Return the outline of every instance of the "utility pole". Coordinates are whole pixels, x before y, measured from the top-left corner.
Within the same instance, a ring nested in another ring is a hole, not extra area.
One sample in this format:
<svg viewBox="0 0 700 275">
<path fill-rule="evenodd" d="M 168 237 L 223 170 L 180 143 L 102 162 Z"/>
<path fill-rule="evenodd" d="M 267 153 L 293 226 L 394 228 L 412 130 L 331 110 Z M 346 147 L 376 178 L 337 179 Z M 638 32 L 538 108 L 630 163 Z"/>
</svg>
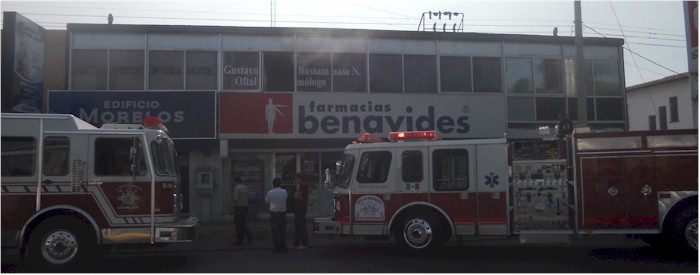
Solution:
<svg viewBox="0 0 700 275">
<path fill-rule="evenodd" d="M 276 27 L 276 0 L 271 0 L 271 27 Z"/>
<path fill-rule="evenodd" d="M 581 0 L 574 1 L 575 7 L 575 54 L 576 52 L 575 61 L 575 73 L 574 77 L 575 81 L 575 93 L 577 96 L 577 105 L 578 127 L 586 127 L 588 123 L 587 118 L 587 104 L 584 78 L 585 66 L 583 52 L 582 22 L 581 15 Z"/>
</svg>

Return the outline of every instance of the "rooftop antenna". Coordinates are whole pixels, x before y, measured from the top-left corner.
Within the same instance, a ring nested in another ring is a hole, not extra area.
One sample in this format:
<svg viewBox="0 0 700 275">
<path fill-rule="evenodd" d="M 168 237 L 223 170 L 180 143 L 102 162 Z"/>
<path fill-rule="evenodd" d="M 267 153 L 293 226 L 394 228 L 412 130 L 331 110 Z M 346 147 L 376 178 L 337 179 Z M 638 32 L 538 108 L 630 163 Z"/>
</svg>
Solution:
<svg viewBox="0 0 700 275">
<path fill-rule="evenodd" d="M 464 13 L 444 11 L 446 12 L 439 11 L 435 12 L 428 11 L 423 13 L 418 27 L 418 31 L 427 31 L 440 32 L 438 31 L 447 32 L 463 32 L 464 25 Z"/>
</svg>

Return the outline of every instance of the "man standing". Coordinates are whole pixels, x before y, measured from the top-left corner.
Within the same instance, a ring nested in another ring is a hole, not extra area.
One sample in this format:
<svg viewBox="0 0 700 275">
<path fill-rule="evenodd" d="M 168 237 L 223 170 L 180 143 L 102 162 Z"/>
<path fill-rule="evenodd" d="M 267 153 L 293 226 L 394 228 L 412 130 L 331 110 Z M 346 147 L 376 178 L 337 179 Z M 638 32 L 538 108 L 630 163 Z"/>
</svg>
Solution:
<svg viewBox="0 0 700 275">
<path fill-rule="evenodd" d="M 242 183 L 241 177 L 235 177 L 234 179 L 235 185 L 233 193 L 234 215 L 234 223 L 237 237 L 237 241 L 232 244 L 237 245 L 241 245 L 245 237 L 247 236 L 247 242 L 251 244 L 253 237 L 249 230 L 247 226 L 248 200 L 248 187 Z"/>
<path fill-rule="evenodd" d="M 295 214 L 295 239 L 293 245 L 295 249 L 308 249 L 308 239 L 306 227 L 306 218 L 308 199 L 309 189 L 308 185 L 305 180 L 303 173 L 300 172 L 296 174 L 296 184 L 297 182 L 296 191 L 294 194 Z"/>
<path fill-rule="evenodd" d="M 287 191 L 281 188 L 281 178 L 275 178 L 272 183 L 274 188 L 266 193 L 265 202 L 269 205 L 270 215 L 270 221 L 274 247 L 275 247 L 274 252 L 287 252 L 286 241 L 286 226 L 285 213 L 287 209 L 286 206 L 287 197 L 288 197 Z"/>
</svg>

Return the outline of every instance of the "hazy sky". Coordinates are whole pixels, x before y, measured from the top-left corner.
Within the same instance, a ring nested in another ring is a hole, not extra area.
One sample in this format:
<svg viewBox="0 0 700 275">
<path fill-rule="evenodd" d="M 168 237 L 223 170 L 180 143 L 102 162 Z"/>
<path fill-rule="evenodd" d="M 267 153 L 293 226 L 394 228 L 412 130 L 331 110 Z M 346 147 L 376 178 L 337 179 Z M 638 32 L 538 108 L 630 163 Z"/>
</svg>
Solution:
<svg viewBox="0 0 700 275">
<path fill-rule="evenodd" d="M 464 13 L 464 32 L 520 34 L 552 35 L 553 28 L 558 27 L 558 36 L 574 36 L 574 1 L 515 1 L 401 0 L 276 0 L 274 26 L 279 27 L 341 28 L 418 31 L 422 14 L 429 11 L 447 11 Z M 605 37 L 624 38 L 626 85 L 631 86 L 688 71 L 684 16 L 682 1 L 582 1 L 582 12 L 585 37 Z M 272 0 L 166 1 L 26 1 L 1 1 L 0 5 L 3 11 L 16 11 L 47 29 L 65 29 L 67 23 L 107 23 L 108 14 L 113 14 L 115 24 L 244 26 L 272 27 Z"/>
</svg>

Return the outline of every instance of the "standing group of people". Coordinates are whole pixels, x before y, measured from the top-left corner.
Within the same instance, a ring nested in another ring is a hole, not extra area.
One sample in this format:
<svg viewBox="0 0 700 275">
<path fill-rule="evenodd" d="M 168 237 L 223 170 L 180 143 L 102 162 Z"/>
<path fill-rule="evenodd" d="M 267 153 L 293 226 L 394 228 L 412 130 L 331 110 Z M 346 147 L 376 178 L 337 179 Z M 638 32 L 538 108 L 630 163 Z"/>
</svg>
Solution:
<svg viewBox="0 0 700 275">
<path fill-rule="evenodd" d="M 281 187 L 281 178 L 275 178 L 272 182 L 273 188 L 265 195 L 265 201 L 268 205 L 270 213 L 270 222 L 274 248 L 274 252 L 284 252 L 288 250 L 286 243 L 286 223 L 287 201 L 289 196 L 287 191 Z M 308 237 L 306 227 L 306 217 L 309 191 L 309 187 L 302 172 L 295 175 L 296 189 L 292 198 L 294 203 L 295 225 L 295 237 L 292 248 L 297 249 L 308 249 Z M 242 183 L 240 177 L 233 179 L 236 183 L 233 194 L 234 212 L 234 221 L 236 232 L 236 241 L 233 245 L 241 245 L 246 238 L 248 243 L 252 242 L 253 238 L 246 224 L 248 208 L 248 189 L 246 185 Z"/>
</svg>

